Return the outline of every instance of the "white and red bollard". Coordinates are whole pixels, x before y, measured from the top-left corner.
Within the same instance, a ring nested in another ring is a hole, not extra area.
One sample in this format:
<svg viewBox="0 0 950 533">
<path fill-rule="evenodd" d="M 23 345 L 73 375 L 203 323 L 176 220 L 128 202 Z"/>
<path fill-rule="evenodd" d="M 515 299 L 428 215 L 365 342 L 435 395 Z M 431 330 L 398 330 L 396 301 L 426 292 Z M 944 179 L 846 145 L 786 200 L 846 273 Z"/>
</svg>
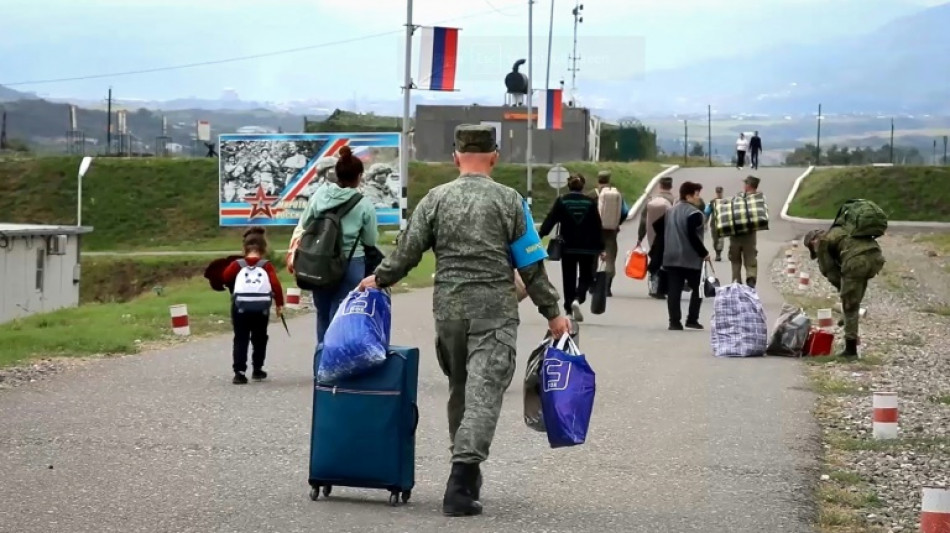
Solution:
<svg viewBox="0 0 950 533">
<path fill-rule="evenodd" d="M 818 328 L 829 328 L 834 326 L 834 319 L 832 313 L 832 309 L 818 309 L 817 312 Z"/>
<path fill-rule="evenodd" d="M 787 258 L 785 268 L 787 276 L 793 278 L 798 274 L 797 264 L 794 258 L 790 257 L 791 258 Z"/>
<path fill-rule="evenodd" d="M 184 303 L 177 305 L 170 306 L 170 313 L 173 333 L 177 335 L 186 336 L 190 335 L 190 327 L 187 307 Z"/>
<path fill-rule="evenodd" d="M 292 287 L 286 289 L 286 307 L 290 309 L 299 309 L 301 306 L 301 289 Z"/>
<path fill-rule="evenodd" d="M 802 291 L 807 290 L 810 284 L 810 277 L 809 273 L 805 272 L 801 272 L 799 275 L 799 282 L 798 289 Z"/>
<path fill-rule="evenodd" d="M 872 414 L 873 435 L 874 439 L 882 440 L 891 439 L 896 439 L 898 435 L 898 401 L 896 392 L 874 392 L 872 401 L 873 415 Z"/>
<path fill-rule="evenodd" d="M 924 487 L 922 491 L 922 500 L 920 522 L 920 533 L 950 533 L 950 489 L 943 487 Z"/>
</svg>

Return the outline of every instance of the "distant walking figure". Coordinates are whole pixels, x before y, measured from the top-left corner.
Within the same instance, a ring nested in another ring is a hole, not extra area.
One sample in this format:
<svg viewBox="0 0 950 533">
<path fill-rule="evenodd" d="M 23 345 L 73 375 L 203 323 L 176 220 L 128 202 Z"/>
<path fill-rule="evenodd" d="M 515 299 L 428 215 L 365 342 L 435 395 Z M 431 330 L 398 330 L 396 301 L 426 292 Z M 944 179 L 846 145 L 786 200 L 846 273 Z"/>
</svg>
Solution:
<svg viewBox="0 0 950 533">
<path fill-rule="evenodd" d="M 750 140 L 749 144 L 750 156 L 750 164 L 753 169 L 758 169 L 759 163 L 759 155 L 762 150 L 762 142 L 760 137 L 758 131 L 755 131 L 753 136 Z"/>
<path fill-rule="evenodd" d="M 747 152 L 749 148 L 749 140 L 745 137 L 744 133 L 740 133 L 739 137 L 736 142 L 736 163 L 737 169 L 743 169 L 745 165 L 745 157 Z"/>
</svg>

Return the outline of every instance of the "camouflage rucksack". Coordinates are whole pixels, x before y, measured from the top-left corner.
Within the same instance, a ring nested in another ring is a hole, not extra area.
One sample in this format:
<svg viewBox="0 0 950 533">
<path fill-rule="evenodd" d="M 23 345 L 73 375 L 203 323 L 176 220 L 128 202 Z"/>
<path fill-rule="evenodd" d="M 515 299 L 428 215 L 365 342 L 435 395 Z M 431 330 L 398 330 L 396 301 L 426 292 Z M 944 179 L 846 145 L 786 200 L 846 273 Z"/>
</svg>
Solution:
<svg viewBox="0 0 950 533">
<path fill-rule="evenodd" d="M 853 199 L 846 201 L 840 208 L 831 227 L 841 226 L 853 237 L 877 238 L 885 234 L 888 226 L 887 214 L 873 201 L 864 199 Z"/>
</svg>

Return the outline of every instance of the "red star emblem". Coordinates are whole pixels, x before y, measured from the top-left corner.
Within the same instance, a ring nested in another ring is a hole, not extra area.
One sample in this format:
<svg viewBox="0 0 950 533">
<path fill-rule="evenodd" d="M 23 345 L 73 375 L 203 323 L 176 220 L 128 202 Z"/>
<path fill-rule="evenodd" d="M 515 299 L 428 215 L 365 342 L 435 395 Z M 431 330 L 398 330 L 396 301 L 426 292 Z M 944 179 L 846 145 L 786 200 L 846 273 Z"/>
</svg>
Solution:
<svg viewBox="0 0 950 533">
<path fill-rule="evenodd" d="M 272 209 L 275 202 L 279 200 L 279 196 L 267 196 L 263 188 L 260 184 L 255 194 L 250 196 L 246 196 L 245 200 L 252 204 L 250 215 L 247 218 L 252 219 L 262 213 L 267 218 L 274 218 L 274 212 L 281 209 Z"/>
</svg>

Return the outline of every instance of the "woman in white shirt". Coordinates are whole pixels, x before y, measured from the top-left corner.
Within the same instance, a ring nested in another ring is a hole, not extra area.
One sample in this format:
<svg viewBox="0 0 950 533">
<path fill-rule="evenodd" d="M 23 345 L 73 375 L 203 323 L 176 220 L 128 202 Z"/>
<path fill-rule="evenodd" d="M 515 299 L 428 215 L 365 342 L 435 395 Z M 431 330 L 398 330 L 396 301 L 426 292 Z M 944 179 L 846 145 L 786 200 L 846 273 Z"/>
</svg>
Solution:
<svg viewBox="0 0 950 533">
<path fill-rule="evenodd" d="M 739 137 L 736 142 L 736 151 L 737 169 L 741 169 L 744 168 L 745 162 L 745 155 L 748 150 L 749 146 L 749 140 L 745 137 L 744 133 L 740 133 Z"/>
</svg>

